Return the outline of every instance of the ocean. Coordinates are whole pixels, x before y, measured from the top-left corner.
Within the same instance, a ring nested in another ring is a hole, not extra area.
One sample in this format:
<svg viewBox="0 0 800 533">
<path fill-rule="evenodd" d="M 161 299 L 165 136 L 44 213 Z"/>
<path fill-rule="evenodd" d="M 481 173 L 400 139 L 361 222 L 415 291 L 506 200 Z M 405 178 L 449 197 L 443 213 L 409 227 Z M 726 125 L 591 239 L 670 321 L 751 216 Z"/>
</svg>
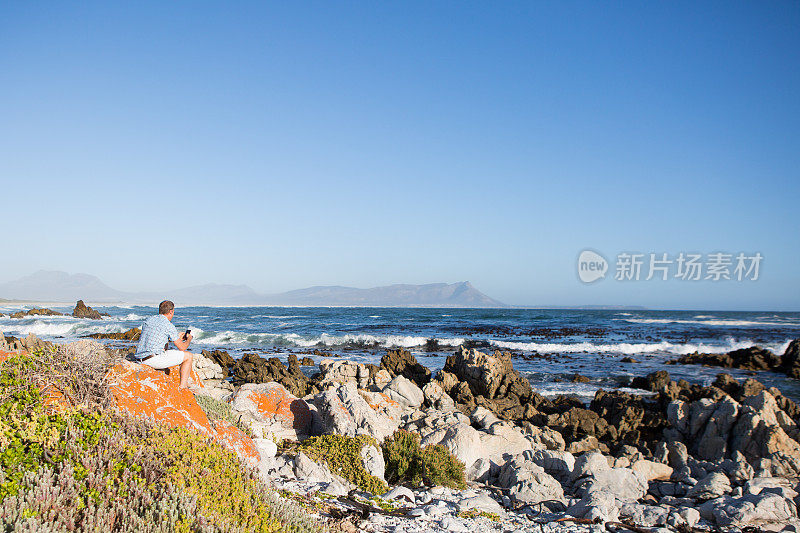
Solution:
<svg viewBox="0 0 800 533">
<path fill-rule="evenodd" d="M 325 357 L 312 355 L 317 350 L 355 361 L 378 363 L 388 347 L 409 349 L 421 363 L 435 370 L 443 367 L 447 355 L 463 342 L 488 352 L 497 349 L 513 351 L 515 368 L 527 376 L 534 388 L 544 395 L 573 394 L 588 402 L 598 389 L 626 388 L 633 377 L 664 369 L 675 379 L 682 378 L 694 383 L 710 384 L 719 372 L 728 372 L 738 379 L 754 377 L 800 402 L 800 382 L 777 373 L 665 364 L 681 355 L 694 352 L 720 353 L 757 345 L 781 354 L 792 339 L 800 338 L 800 313 L 624 310 L 514 309 L 254 307 L 177 307 L 174 322 L 180 332 L 191 327 L 194 335 L 193 350 L 224 349 L 236 357 L 250 350 L 285 360 L 290 353 L 310 355 L 317 363 Z M 19 337 L 32 333 L 47 340 L 63 342 L 94 333 L 120 332 L 140 325 L 147 316 L 157 313 L 155 307 L 137 306 L 94 307 L 111 315 L 103 320 L 76 319 L 69 316 L 12 318 L 0 316 L 0 332 Z M 8 314 L 31 306 L 0 306 L 0 313 Z M 590 379 L 584 383 L 571 382 L 576 372 Z M 72 306 L 50 308 L 69 314 Z M 627 357 L 639 362 L 622 362 Z"/>
</svg>

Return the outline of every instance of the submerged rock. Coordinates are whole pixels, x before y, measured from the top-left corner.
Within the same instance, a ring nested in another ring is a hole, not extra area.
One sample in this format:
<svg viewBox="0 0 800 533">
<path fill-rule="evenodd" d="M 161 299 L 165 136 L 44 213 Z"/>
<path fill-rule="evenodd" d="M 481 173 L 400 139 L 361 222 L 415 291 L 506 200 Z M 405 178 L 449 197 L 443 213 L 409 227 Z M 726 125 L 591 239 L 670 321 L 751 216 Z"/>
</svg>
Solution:
<svg viewBox="0 0 800 533">
<path fill-rule="evenodd" d="M 96 333 L 88 335 L 88 337 L 96 339 L 125 340 L 123 341 L 138 341 L 142 331 L 138 328 L 132 328 L 124 332 L 106 333 Z"/>
<path fill-rule="evenodd" d="M 46 308 L 36 308 L 26 311 L 20 311 L 10 314 L 9 317 L 13 319 L 18 318 L 23 318 L 26 316 L 63 316 L 63 314 L 59 312 Z"/>
</svg>

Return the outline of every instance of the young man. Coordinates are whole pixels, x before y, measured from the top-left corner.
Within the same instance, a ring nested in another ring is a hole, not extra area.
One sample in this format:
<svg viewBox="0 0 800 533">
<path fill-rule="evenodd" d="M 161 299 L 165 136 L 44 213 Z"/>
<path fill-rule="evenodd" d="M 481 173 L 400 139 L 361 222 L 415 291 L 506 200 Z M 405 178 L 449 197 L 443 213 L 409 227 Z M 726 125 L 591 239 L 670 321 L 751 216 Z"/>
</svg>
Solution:
<svg viewBox="0 0 800 533">
<path fill-rule="evenodd" d="M 166 300 L 159 303 L 159 314 L 149 318 L 144 322 L 136 353 L 134 357 L 142 363 L 157 369 L 165 369 L 180 364 L 180 389 L 186 389 L 188 385 L 188 379 L 192 365 L 193 353 L 186 351 L 193 337 L 191 334 L 185 336 L 179 336 L 176 328 L 171 322 L 174 316 L 174 306 L 173 302 Z M 178 349 L 166 349 L 168 341 L 172 341 Z"/>
</svg>

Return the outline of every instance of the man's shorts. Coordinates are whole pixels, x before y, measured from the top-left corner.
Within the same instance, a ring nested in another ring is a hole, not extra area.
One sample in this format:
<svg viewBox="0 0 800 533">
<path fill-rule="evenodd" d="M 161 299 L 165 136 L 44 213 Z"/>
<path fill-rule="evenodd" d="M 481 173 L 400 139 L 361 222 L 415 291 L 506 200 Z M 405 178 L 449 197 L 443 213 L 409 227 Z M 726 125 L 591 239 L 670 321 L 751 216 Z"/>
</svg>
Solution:
<svg viewBox="0 0 800 533">
<path fill-rule="evenodd" d="M 163 369 L 179 365 L 183 362 L 185 355 L 184 351 L 174 350 L 167 350 L 161 353 L 154 355 L 141 363 L 156 369 Z"/>
</svg>

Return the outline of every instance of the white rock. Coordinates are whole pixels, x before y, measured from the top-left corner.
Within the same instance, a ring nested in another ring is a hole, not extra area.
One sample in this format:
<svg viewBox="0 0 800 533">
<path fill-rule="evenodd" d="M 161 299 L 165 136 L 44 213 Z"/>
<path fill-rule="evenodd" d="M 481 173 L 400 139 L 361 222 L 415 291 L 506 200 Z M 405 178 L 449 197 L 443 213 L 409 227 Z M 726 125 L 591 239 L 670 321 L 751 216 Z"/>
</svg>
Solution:
<svg viewBox="0 0 800 533">
<path fill-rule="evenodd" d="M 720 497 L 731 492 L 731 487 L 729 479 L 722 472 L 713 472 L 697 482 L 687 493 L 686 497 L 698 500 L 708 500 Z"/>
<path fill-rule="evenodd" d="M 380 441 L 393 434 L 399 424 L 399 419 L 394 419 L 372 408 L 353 383 L 345 383 L 325 391 L 315 396 L 314 400 L 325 433 L 350 436 L 369 435 Z"/>
<path fill-rule="evenodd" d="M 389 501 L 396 500 L 400 500 L 412 504 L 414 504 L 416 500 L 414 494 L 411 490 L 406 487 L 398 485 L 387 492 L 380 497 L 385 500 Z"/>
<path fill-rule="evenodd" d="M 370 445 L 367 445 L 361 448 L 360 455 L 365 469 L 372 475 L 383 480 L 385 472 L 385 462 L 381 450 L 374 446 Z"/>
<path fill-rule="evenodd" d="M 631 467 L 631 469 L 639 474 L 648 481 L 659 480 L 669 480 L 674 469 L 668 465 L 645 459 L 642 459 L 635 462 Z"/>
<path fill-rule="evenodd" d="M 458 511 L 461 512 L 468 511 L 472 509 L 500 515 L 504 515 L 504 510 L 500 504 L 486 493 L 482 492 L 474 496 L 462 499 L 457 503 Z"/>
<path fill-rule="evenodd" d="M 566 513 L 577 518 L 598 519 L 605 521 L 619 521 L 619 509 L 616 503 L 616 499 L 614 495 L 606 492 L 595 492 L 586 495 L 579 501 L 567 509 Z"/>
<path fill-rule="evenodd" d="M 423 404 L 424 400 L 424 395 L 421 389 L 415 383 L 401 375 L 398 375 L 389 382 L 382 390 L 384 394 L 404 407 L 417 408 Z"/>
</svg>

